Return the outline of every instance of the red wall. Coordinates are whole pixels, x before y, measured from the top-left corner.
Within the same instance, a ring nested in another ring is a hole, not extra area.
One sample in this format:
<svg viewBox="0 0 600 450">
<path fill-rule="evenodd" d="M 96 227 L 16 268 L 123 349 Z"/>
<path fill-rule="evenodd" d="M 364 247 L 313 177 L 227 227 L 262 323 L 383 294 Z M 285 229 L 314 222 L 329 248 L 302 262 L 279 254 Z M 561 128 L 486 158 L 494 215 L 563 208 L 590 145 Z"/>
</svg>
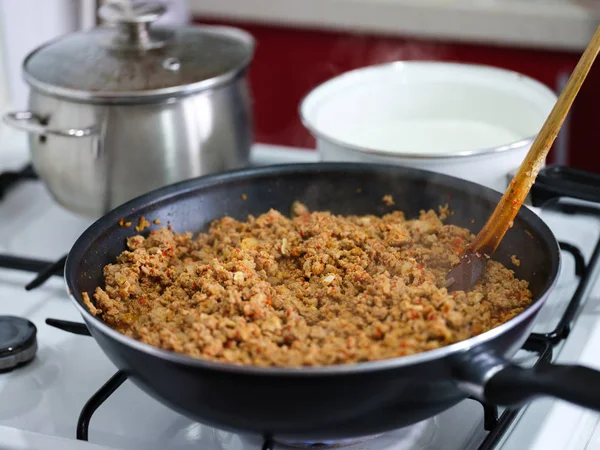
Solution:
<svg viewBox="0 0 600 450">
<path fill-rule="evenodd" d="M 313 87 L 343 72 L 368 65 L 397 60 L 428 60 L 466 62 L 492 65 L 517 71 L 538 79 L 557 91 L 560 75 L 569 74 L 577 62 L 580 54 L 574 53 L 474 45 L 426 40 L 371 36 L 364 34 L 303 30 L 243 23 L 218 22 L 243 28 L 252 34 L 257 40 L 257 49 L 250 73 L 250 81 L 254 99 L 256 141 L 293 146 L 314 147 L 314 141 L 301 124 L 298 115 L 299 102 Z M 573 166 L 600 172 L 600 153 L 595 149 L 600 139 L 600 116 L 594 107 L 600 103 L 600 63 L 594 68 L 573 107 L 568 136 L 569 164 Z"/>
</svg>

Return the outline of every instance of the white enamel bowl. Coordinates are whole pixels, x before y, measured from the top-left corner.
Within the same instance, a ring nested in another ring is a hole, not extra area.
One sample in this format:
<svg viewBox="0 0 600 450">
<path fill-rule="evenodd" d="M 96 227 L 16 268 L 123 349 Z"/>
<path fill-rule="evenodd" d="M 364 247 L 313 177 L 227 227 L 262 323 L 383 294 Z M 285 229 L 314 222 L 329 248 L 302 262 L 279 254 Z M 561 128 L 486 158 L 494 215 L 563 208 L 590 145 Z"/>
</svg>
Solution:
<svg viewBox="0 0 600 450">
<path fill-rule="evenodd" d="M 304 124 L 316 138 L 321 161 L 371 161 L 419 168 L 440 172 L 476 182 L 500 191 L 506 188 L 508 175 L 519 166 L 535 137 L 556 101 L 557 96 L 543 84 L 519 73 L 486 66 L 451 63 L 425 62 L 397 62 L 367 67 L 345 73 L 316 87 L 303 100 L 300 106 L 300 114 Z"/>
</svg>

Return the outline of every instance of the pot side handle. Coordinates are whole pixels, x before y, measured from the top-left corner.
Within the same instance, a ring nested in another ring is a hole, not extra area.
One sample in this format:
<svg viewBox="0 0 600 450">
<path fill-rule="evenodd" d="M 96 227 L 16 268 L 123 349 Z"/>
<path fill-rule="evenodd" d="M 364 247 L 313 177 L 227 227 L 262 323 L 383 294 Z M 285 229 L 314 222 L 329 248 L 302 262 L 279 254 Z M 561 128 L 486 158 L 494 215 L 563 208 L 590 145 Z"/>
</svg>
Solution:
<svg viewBox="0 0 600 450">
<path fill-rule="evenodd" d="M 72 137 L 76 138 L 83 137 L 88 137 L 99 133 L 99 129 L 95 126 L 93 126 L 86 128 L 55 129 L 43 124 L 39 117 L 30 111 L 6 112 L 2 118 L 5 123 L 15 128 L 37 135 L 52 135 L 64 137 Z"/>
<path fill-rule="evenodd" d="M 600 203 L 600 174 L 596 174 L 563 166 L 554 165 L 541 169 L 531 190 L 531 198 L 534 206 L 542 206 L 548 202 L 557 200 L 561 197 L 566 197 Z"/>
<path fill-rule="evenodd" d="M 558 398 L 595 411 L 600 411 L 600 372 L 590 368 L 578 365 L 562 365 L 547 363 L 541 363 L 536 367 L 528 369 L 513 365 L 507 365 L 492 376 L 484 386 L 484 397 L 486 401 L 502 406 L 514 406 L 530 401 L 536 397 L 544 395 Z"/>
</svg>

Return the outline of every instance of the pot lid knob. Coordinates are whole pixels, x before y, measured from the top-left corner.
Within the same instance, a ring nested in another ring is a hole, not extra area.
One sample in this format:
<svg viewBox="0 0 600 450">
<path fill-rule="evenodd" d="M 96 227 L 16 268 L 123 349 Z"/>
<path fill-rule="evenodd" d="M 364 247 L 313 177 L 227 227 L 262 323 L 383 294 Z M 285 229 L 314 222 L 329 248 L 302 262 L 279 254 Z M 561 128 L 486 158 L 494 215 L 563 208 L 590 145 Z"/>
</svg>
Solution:
<svg viewBox="0 0 600 450">
<path fill-rule="evenodd" d="M 166 7 L 159 3 L 144 3 L 146 2 L 132 4 L 131 0 L 109 0 L 99 8 L 98 13 L 101 19 L 108 23 L 117 25 L 119 31 L 113 41 L 113 47 L 120 49 L 145 50 L 162 47 L 165 42 L 150 35 L 149 25 L 159 19 L 166 11 Z"/>
</svg>

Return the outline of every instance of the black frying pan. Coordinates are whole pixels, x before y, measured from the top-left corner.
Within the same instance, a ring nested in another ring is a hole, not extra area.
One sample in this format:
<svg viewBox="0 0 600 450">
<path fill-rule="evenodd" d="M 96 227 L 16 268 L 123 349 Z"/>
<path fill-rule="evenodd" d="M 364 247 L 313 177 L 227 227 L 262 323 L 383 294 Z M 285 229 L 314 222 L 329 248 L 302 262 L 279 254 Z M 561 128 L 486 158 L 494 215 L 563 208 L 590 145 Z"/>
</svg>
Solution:
<svg viewBox="0 0 600 450">
<path fill-rule="evenodd" d="M 530 332 L 537 314 L 557 280 L 560 264 L 560 251 L 553 234 L 541 219 L 527 208 L 522 209 L 494 257 L 510 267 L 510 255 L 517 254 L 522 264 L 514 269 L 518 277 L 528 280 L 535 300 L 523 313 L 497 328 L 457 344 L 415 355 L 375 362 L 314 368 L 263 368 L 231 365 L 192 358 L 149 346 L 118 333 L 90 314 L 83 305 L 81 291 L 91 293 L 102 281 L 102 268 L 125 249 L 125 238 L 136 233 L 133 229 L 118 226 L 119 219 L 136 222 L 139 216 L 171 223 L 175 231 L 201 231 L 214 219 L 227 215 L 240 219 L 266 212 L 270 207 L 286 212 L 294 200 L 304 201 L 312 210 L 327 210 L 341 214 L 382 214 L 391 210 L 381 202 L 383 194 L 392 194 L 397 207 L 413 217 L 421 210 L 447 203 L 457 213 L 449 218 L 452 223 L 478 231 L 500 198 L 499 193 L 470 182 L 419 170 L 370 164 L 319 163 L 250 169 L 190 180 L 149 193 L 119 207 L 97 221 L 74 244 L 66 263 L 66 280 L 70 291 L 93 337 L 118 368 L 125 371 L 132 381 L 153 397 L 190 418 L 217 428 L 268 435 L 285 440 L 311 440 L 347 438 L 374 434 L 412 424 L 439 413 L 471 395 L 495 404 L 512 405 L 527 401 L 539 395 L 555 396 L 600 411 L 600 372 L 577 366 L 548 365 L 537 369 L 523 369 L 507 362 L 522 345 Z M 554 196 L 557 184 L 551 182 L 540 192 Z M 540 179 L 551 180 L 554 172 L 547 169 Z M 589 199 L 598 198 L 598 191 L 588 190 Z M 562 184 L 567 187 L 578 181 L 566 179 Z"/>
</svg>

